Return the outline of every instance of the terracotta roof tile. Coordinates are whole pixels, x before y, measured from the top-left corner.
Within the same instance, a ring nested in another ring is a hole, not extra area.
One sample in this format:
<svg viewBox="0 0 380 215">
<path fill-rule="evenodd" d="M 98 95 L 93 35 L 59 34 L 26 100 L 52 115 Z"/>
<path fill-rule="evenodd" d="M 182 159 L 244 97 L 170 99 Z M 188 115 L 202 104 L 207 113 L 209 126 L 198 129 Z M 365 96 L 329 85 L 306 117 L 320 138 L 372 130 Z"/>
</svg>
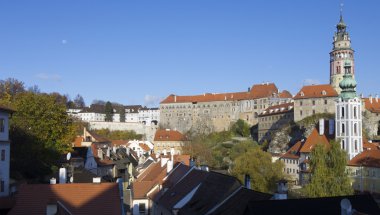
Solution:
<svg viewBox="0 0 380 215">
<path fill-rule="evenodd" d="M 250 91 L 248 92 L 223 93 L 206 93 L 202 95 L 184 96 L 179 96 L 171 94 L 161 102 L 161 104 L 170 103 L 180 103 L 199 102 L 222 101 L 233 101 L 253 99 L 261 98 L 270 97 L 278 93 L 278 89 L 274 83 L 266 83 L 260 84 L 253 85 Z M 282 97 L 288 98 L 288 91 L 283 91 Z"/>
<path fill-rule="evenodd" d="M 174 165 L 176 163 L 182 163 L 188 166 L 190 165 L 190 155 L 174 155 L 173 157 L 174 161 Z"/>
<path fill-rule="evenodd" d="M 306 153 L 310 153 L 314 147 L 318 144 L 322 144 L 327 146 L 331 145 L 330 144 L 326 136 L 327 135 L 319 135 L 317 128 L 314 128 L 314 129 L 307 139 L 305 143 L 302 146 L 300 150 L 300 152 Z"/>
<path fill-rule="evenodd" d="M 178 131 L 172 130 L 168 130 L 158 129 L 155 134 L 154 141 L 186 141 L 187 139 L 183 134 Z"/>
<path fill-rule="evenodd" d="M 149 146 L 143 143 L 139 143 L 139 145 L 144 151 L 145 152 L 149 152 L 150 150 Z"/>
<path fill-rule="evenodd" d="M 129 143 L 129 140 L 113 140 L 111 142 L 113 147 L 114 146 L 120 146 L 125 145 L 123 146 L 128 146 L 129 145 L 128 141 Z"/>
<path fill-rule="evenodd" d="M 106 212 L 108 214 L 120 214 L 121 212 L 120 196 L 118 186 L 116 183 L 103 183 L 101 184 L 85 183 L 79 184 L 56 184 L 52 185 L 48 184 L 24 184 L 20 186 L 19 191 L 16 197 L 16 203 L 14 208 L 10 211 L 9 215 L 22 214 L 46 214 L 46 208 L 48 203 L 51 202 L 55 203 L 58 201 L 62 203 L 71 213 L 76 215 L 97 214 Z"/>
<path fill-rule="evenodd" d="M 298 92 L 294 98 L 295 99 L 317 98 L 330 97 L 336 97 L 339 95 L 338 94 L 332 86 L 328 84 L 324 84 L 326 85 L 311 85 L 302 87 L 302 89 Z"/>
<path fill-rule="evenodd" d="M 280 157 L 280 158 L 284 158 L 297 159 L 300 157 L 299 152 L 302 146 L 302 143 L 303 142 L 299 141 L 291 147 L 285 154 Z"/>
<path fill-rule="evenodd" d="M 371 167 L 380 168 L 380 150 L 366 150 L 359 154 L 349 161 L 348 165 L 351 166 L 362 166 Z"/>
<path fill-rule="evenodd" d="M 371 112 L 374 113 L 380 113 L 380 102 L 377 98 L 377 101 L 376 98 L 372 98 L 372 103 L 370 98 L 364 98 L 365 108 L 366 109 Z"/>
<path fill-rule="evenodd" d="M 79 136 L 75 138 L 74 143 L 74 147 L 80 147 L 83 145 L 81 145 L 83 141 L 83 137 Z"/>
</svg>

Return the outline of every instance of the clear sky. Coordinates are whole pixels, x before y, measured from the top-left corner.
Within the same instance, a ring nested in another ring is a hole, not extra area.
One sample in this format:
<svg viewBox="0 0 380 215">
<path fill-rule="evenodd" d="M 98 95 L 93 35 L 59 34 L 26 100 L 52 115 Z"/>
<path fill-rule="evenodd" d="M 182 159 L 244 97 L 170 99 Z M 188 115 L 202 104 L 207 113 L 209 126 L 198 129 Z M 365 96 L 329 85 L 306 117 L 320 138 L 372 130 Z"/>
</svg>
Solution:
<svg viewBox="0 0 380 215">
<path fill-rule="evenodd" d="M 86 104 L 90 104 L 94 99 L 108 100 L 125 104 L 137 104 L 156 106 L 159 100 L 171 94 L 183 95 L 245 91 L 251 85 L 265 81 L 275 82 L 281 90 L 286 89 L 295 94 L 304 84 L 329 82 L 329 53 L 332 47 L 332 37 L 339 19 L 340 0 L 150 0 L 1 0 L 0 5 L 0 79 L 12 77 L 25 82 L 26 86 L 38 85 L 42 91 L 69 94 L 72 98 L 79 93 L 85 98 Z M 366 95 L 380 93 L 380 29 L 380 0 L 345 0 L 343 13 L 355 52 L 356 76 L 358 83 L 358 91 Z"/>
</svg>

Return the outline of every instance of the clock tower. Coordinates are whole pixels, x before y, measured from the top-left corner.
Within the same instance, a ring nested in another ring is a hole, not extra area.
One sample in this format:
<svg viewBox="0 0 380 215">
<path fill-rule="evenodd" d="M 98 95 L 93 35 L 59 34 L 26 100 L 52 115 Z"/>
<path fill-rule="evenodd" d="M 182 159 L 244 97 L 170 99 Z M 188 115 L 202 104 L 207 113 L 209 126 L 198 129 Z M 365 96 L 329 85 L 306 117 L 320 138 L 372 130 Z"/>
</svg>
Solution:
<svg viewBox="0 0 380 215">
<path fill-rule="evenodd" d="M 349 63 L 351 66 L 350 74 L 354 78 L 355 71 L 354 66 L 354 51 L 351 47 L 351 41 L 348 33 L 346 29 L 347 27 L 343 20 L 343 17 L 341 13 L 339 22 L 336 26 L 337 30 L 334 35 L 333 40 L 333 48 L 330 54 L 330 83 L 335 90 L 340 94 L 342 89 L 339 87 L 339 83 L 343 80 L 345 73 L 344 69 L 345 63 Z"/>
</svg>

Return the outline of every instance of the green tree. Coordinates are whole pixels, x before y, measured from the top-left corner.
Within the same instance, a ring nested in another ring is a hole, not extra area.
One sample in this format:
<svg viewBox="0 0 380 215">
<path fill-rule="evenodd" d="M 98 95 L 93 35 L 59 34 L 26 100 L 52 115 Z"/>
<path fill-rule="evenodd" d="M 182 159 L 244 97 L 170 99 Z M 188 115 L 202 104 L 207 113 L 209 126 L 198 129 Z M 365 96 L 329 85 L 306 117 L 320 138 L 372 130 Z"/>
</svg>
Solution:
<svg viewBox="0 0 380 215">
<path fill-rule="evenodd" d="M 75 98 L 73 102 L 74 102 L 76 108 L 83 108 L 85 107 L 85 103 L 83 98 L 79 93 Z"/>
<path fill-rule="evenodd" d="M 11 151 L 12 155 L 11 165 L 13 171 L 17 172 L 27 178 L 34 178 L 41 177 L 49 173 L 52 167 L 57 161 L 60 155 L 69 151 L 71 143 L 75 135 L 75 130 L 71 118 L 66 114 L 66 105 L 60 101 L 63 99 L 55 94 L 36 94 L 31 92 L 19 93 L 12 104 L 17 112 L 13 114 L 10 123 L 11 127 L 10 132 L 10 136 L 12 143 L 12 147 Z"/>
<path fill-rule="evenodd" d="M 120 106 L 122 107 L 119 107 L 120 121 L 121 122 L 125 122 L 126 119 L 125 110 L 124 106 Z"/>
<path fill-rule="evenodd" d="M 310 165 L 311 175 L 311 179 L 310 183 L 306 186 L 304 190 L 306 196 L 311 197 L 322 197 L 335 196 L 348 195 L 353 194 L 353 190 L 351 186 L 349 178 L 346 171 L 347 155 L 345 151 L 340 148 L 340 144 L 334 141 L 331 142 L 331 147 L 328 148 L 319 143 L 313 150 L 311 154 Z"/>
<path fill-rule="evenodd" d="M 135 139 L 140 140 L 144 137 L 140 134 L 136 134 L 136 132 L 131 130 L 132 131 L 121 131 L 119 130 L 115 131 L 111 131 L 108 129 L 101 129 L 97 130 L 92 130 L 99 135 L 107 138 L 111 140 L 131 140 Z"/>
<path fill-rule="evenodd" d="M 249 137 L 250 135 L 250 126 L 244 120 L 240 119 L 235 123 L 233 124 L 231 128 L 232 132 L 233 132 L 237 135 L 239 135 L 243 137 Z"/>
<path fill-rule="evenodd" d="M 281 161 L 272 162 L 271 154 L 263 151 L 257 146 L 255 147 L 249 148 L 247 152 L 243 153 L 234 160 L 234 164 L 231 171 L 234 176 L 238 178 L 242 182 L 244 182 L 244 177 L 247 173 L 251 178 L 251 183 L 252 189 L 262 192 L 273 192 L 276 188 L 276 182 L 283 178 L 282 170 L 284 165 Z"/>
<path fill-rule="evenodd" d="M 0 103 L 7 105 L 10 105 L 14 100 L 17 94 L 21 93 L 25 91 L 24 83 L 13 78 L 9 78 L 5 80 L 0 80 Z"/>
<path fill-rule="evenodd" d="M 105 112 L 106 116 L 105 117 L 105 121 L 110 122 L 114 121 L 113 120 L 113 108 L 111 102 L 108 101 L 105 105 Z"/>
</svg>

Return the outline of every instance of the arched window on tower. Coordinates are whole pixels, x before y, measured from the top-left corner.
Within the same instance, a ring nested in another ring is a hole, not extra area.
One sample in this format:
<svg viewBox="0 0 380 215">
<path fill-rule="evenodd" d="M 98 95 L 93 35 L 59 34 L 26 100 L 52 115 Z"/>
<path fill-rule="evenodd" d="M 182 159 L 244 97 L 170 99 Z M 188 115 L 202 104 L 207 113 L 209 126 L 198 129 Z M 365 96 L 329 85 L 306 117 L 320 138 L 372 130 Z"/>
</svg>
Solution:
<svg viewBox="0 0 380 215">
<path fill-rule="evenodd" d="M 354 107 L 354 117 L 356 120 L 357 116 L 357 107 Z"/>
<path fill-rule="evenodd" d="M 344 134 L 345 132 L 345 124 L 342 124 L 341 127 L 341 133 Z"/>
<path fill-rule="evenodd" d="M 358 141 L 356 139 L 354 142 L 354 148 L 356 152 L 358 149 Z"/>
<path fill-rule="evenodd" d="M 341 142 L 341 147 L 344 151 L 345 149 L 345 141 L 343 139 Z"/>
<path fill-rule="evenodd" d="M 354 126 L 354 135 L 357 135 L 357 123 L 355 123 Z"/>
<path fill-rule="evenodd" d="M 341 109 L 341 118 L 344 118 L 345 116 L 345 110 L 343 106 Z"/>
</svg>

